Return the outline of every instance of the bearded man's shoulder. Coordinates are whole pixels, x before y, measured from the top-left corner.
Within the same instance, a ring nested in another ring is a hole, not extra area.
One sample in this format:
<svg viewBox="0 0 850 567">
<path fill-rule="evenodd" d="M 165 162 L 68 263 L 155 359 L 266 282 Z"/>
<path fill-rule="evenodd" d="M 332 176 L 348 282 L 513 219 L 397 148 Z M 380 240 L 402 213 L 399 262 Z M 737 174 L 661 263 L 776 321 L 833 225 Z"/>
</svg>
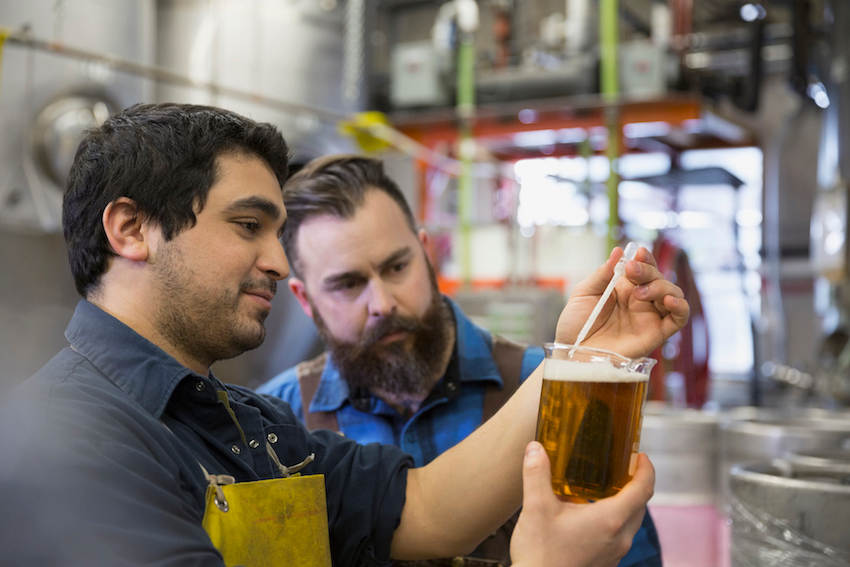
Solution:
<svg viewBox="0 0 850 567">
<path fill-rule="evenodd" d="M 302 362 L 295 366 L 293 370 L 293 375 L 289 380 L 303 381 L 301 380 L 316 378 L 320 377 L 326 365 L 328 356 L 327 352 L 324 352 L 313 359 Z"/>
<path fill-rule="evenodd" d="M 327 355 L 323 353 L 316 358 L 302 362 L 295 366 L 288 369 L 256 388 L 257 393 L 268 394 L 290 401 L 295 398 L 300 397 L 300 382 L 306 379 L 310 380 L 314 375 L 316 380 L 320 377 L 326 361 Z"/>
</svg>

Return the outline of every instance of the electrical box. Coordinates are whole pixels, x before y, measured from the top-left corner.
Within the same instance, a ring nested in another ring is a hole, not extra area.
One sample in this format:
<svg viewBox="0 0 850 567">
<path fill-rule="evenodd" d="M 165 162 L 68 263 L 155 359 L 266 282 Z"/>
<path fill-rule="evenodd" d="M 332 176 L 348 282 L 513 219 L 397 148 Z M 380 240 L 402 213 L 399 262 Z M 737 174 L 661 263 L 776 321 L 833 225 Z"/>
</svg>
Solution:
<svg viewBox="0 0 850 567">
<path fill-rule="evenodd" d="M 399 43 L 394 47 L 391 58 L 390 99 L 394 107 L 438 106 L 447 104 L 449 100 L 447 91 L 441 79 L 441 59 L 430 41 Z"/>
<path fill-rule="evenodd" d="M 666 48 L 660 47 L 646 41 L 634 41 L 623 44 L 619 52 L 620 56 L 620 73 L 621 89 L 624 94 L 638 98 L 649 98 L 663 95 L 666 91 L 667 77 Z"/>
</svg>

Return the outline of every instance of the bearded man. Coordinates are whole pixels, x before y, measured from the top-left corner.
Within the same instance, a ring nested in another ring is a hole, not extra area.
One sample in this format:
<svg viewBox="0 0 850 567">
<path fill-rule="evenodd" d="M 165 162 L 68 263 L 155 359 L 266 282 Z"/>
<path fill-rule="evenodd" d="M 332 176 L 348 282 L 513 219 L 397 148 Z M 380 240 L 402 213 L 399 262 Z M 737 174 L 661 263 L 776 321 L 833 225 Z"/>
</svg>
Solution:
<svg viewBox="0 0 850 567">
<path fill-rule="evenodd" d="M 327 350 L 322 355 L 288 370 L 261 386 L 258 391 L 283 398 L 310 430 L 331 429 L 361 443 L 395 444 L 412 456 L 417 466 L 424 466 L 468 436 L 499 408 L 544 359 L 543 348 L 522 346 L 492 334 L 471 322 L 455 302 L 439 293 L 434 269 L 427 255 L 428 233 L 417 229 L 412 212 L 395 182 L 387 176 L 380 161 L 362 156 L 340 155 L 320 158 L 308 164 L 285 184 L 283 197 L 288 216 L 282 241 L 294 273 L 287 283 L 306 314 L 313 319 Z M 510 565 L 509 543 L 515 516 L 461 563 L 470 566 Z M 620 565 L 661 565 L 660 546 L 649 512 Z M 431 565 L 457 565 L 457 557 L 427 562 Z M 642 248 L 638 256 L 642 262 L 655 263 L 650 254 Z"/>
</svg>

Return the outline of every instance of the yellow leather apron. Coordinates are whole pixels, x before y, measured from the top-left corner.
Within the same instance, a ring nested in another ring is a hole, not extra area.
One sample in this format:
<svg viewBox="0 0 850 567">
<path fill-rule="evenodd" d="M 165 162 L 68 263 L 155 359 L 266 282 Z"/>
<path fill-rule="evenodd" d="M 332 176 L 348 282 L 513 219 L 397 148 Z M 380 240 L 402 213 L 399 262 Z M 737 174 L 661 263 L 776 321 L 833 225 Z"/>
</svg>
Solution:
<svg viewBox="0 0 850 567">
<path fill-rule="evenodd" d="M 312 454 L 300 464 L 289 467 L 281 465 L 271 445 L 267 444 L 267 450 L 285 478 L 236 483 L 232 476 L 210 474 L 204 469 L 208 484 L 203 525 L 212 542 L 222 555 L 227 567 L 331 567 L 326 499 L 323 475 L 299 476 L 298 471 L 314 459 Z"/>
</svg>

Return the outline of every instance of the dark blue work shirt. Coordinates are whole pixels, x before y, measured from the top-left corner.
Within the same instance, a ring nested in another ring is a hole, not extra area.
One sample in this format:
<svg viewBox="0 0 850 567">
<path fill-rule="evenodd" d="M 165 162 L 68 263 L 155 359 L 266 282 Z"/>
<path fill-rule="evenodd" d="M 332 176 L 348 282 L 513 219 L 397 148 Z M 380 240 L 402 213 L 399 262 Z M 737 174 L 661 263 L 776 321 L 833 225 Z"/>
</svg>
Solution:
<svg viewBox="0 0 850 567">
<path fill-rule="evenodd" d="M 284 465 L 300 463 L 311 452 L 317 457 L 301 474 L 325 474 L 332 555 L 335 565 L 380 565 L 388 561 L 392 535 L 400 520 L 411 458 L 395 447 L 375 444 L 363 446 L 331 432 L 307 432 L 284 401 L 194 373 L 115 318 L 86 301 L 80 302 L 65 334 L 72 347 L 65 349 L 19 388 L 4 407 L 0 435 L 4 456 L 0 469 L 0 563 L 4 565 L 110 565 L 224 565 L 202 526 L 206 482 L 199 463 L 211 473 L 233 475 L 239 483 L 280 476 L 266 451 L 268 441 Z M 220 398 L 220 392 L 226 392 L 227 405 Z"/>
</svg>

